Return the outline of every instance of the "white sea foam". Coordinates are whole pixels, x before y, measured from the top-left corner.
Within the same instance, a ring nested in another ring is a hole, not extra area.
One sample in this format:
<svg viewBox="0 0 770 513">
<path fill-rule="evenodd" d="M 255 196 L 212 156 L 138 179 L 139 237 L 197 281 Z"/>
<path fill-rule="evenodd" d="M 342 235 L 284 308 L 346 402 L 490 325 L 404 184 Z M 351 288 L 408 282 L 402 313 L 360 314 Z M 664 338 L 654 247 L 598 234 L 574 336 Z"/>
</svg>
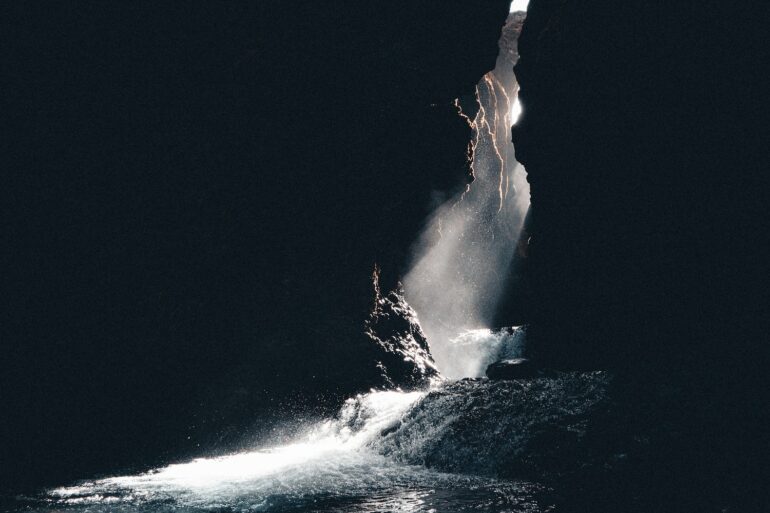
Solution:
<svg viewBox="0 0 770 513">
<path fill-rule="evenodd" d="M 328 486 L 335 480 L 348 480 L 366 477 L 355 471 L 365 463 L 369 466 L 378 462 L 375 454 L 366 450 L 367 443 L 382 432 L 397 423 L 403 414 L 417 401 L 424 396 L 424 392 L 376 391 L 347 400 L 336 418 L 316 425 L 294 443 L 214 458 L 199 458 L 189 462 L 174 464 L 142 474 L 113 477 L 54 490 L 52 495 L 74 504 L 90 500 L 103 505 L 105 496 L 116 495 L 157 499 L 163 496 L 182 498 L 193 502 L 208 501 L 221 495 L 232 496 L 238 486 L 251 493 L 271 494 L 296 489 Z M 338 473 L 342 466 L 350 471 L 346 475 Z M 323 474 L 327 474 L 327 483 L 323 482 Z"/>
<path fill-rule="evenodd" d="M 68 511 L 145 513 L 163 511 L 282 511 L 289 510 L 336 511 L 408 511 L 412 512 L 477 511 L 485 505 L 510 511 L 511 505 L 530 504 L 529 485 L 460 474 L 448 474 L 409 464 L 379 453 L 376 446 L 385 434 L 399 427 L 405 416 L 429 392 L 376 391 L 349 399 L 334 419 L 315 425 L 294 443 L 215 458 L 201 458 L 135 475 L 117 476 L 53 490 L 49 495 L 49 504 L 43 511 L 65 507 Z"/>
<path fill-rule="evenodd" d="M 471 378 L 484 376 L 486 369 L 490 364 L 500 360 L 519 357 L 523 355 L 525 340 L 525 328 L 521 327 L 494 330 L 484 329 L 467 330 L 450 339 L 444 348 L 445 357 L 442 369 L 442 375 L 450 379 Z"/>
</svg>

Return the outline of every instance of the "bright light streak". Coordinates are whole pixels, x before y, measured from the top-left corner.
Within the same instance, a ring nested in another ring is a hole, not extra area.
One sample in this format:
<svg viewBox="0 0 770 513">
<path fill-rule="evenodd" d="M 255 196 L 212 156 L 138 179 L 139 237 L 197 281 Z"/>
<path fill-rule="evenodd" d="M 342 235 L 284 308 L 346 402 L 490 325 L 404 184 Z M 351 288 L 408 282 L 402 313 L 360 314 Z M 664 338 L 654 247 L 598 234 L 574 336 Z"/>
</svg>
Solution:
<svg viewBox="0 0 770 513">
<path fill-rule="evenodd" d="M 512 105 L 511 110 L 511 115 L 510 117 L 511 121 L 511 125 L 516 124 L 520 116 L 522 111 L 522 107 L 519 101 L 518 97 L 516 97 Z"/>
<path fill-rule="evenodd" d="M 455 378 L 479 376 L 489 362 L 487 356 L 495 354 L 501 342 L 487 330 L 495 320 L 493 316 L 505 287 L 523 223 L 529 204 L 529 186 L 524 168 L 516 162 L 510 129 L 522 112 L 522 106 L 516 99 L 517 85 L 512 69 L 517 57 L 516 47 L 512 45 L 511 36 L 517 38 L 521 19 L 513 16 L 503 30 L 507 31 L 500 41 L 501 49 L 496 68 L 484 76 L 477 84 L 473 119 L 463 112 L 458 101 L 454 102 L 459 114 L 473 131 L 468 154 L 473 181 L 435 210 L 420 237 L 413 246 L 413 261 L 403 281 L 407 301 L 416 310 L 437 366 L 444 377 Z M 513 3 L 512 9 L 526 9 L 528 2 L 518 0 Z M 480 330 L 470 335 L 459 336 L 470 330 Z"/>
<path fill-rule="evenodd" d="M 510 12 L 525 11 L 527 11 L 529 0 L 513 0 L 512 4 L 511 2 Z"/>
</svg>

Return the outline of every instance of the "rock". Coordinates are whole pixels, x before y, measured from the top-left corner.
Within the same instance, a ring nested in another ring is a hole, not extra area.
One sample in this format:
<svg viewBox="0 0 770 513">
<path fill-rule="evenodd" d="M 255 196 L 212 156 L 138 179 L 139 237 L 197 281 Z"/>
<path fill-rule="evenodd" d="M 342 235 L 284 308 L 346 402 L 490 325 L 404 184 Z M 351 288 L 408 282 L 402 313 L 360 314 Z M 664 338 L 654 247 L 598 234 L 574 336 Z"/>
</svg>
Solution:
<svg viewBox="0 0 770 513">
<path fill-rule="evenodd" d="M 543 371 L 530 360 L 526 358 L 515 358 L 503 360 L 493 363 L 487 367 L 486 372 L 487 377 L 494 380 L 519 379 L 533 378 L 542 375 Z"/>
<path fill-rule="evenodd" d="M 635 453 L 634 439 L 612 431 L 621 427 L 618 417 L 611 414 L 614 402 L 609 391 L 613 378 L 608 372 L 563 373 L 551 378 L 542 377 L 526 381 L 466 379 L 433 390 L 408 413 L 397 427 L 373 443 L 372 447 L 379 453 L 410 464 L 421 464 L 439 471 L 506 477 L 543 479 L 549 476 L 582 475 L 588 468 L 605 469 L 605 463 L 618 453 Z"/>
<path fill-rule="evenodd" d="M 403 388 L 412 388 L 426 384 L 429 379 L 439 375 L 428 345 L 427 340 L 418 320 L 416 313 L 404 298 L 404 293 L 400 284 L 386 296 L 382 296 L 379 287 L 379 269 L 375 268 L 373 275 L 373 282 L 375 293 L 375 305 L 365 324 L 365 333 L 373 343 L 374 358 L 386 385 Z"/>
</svg>

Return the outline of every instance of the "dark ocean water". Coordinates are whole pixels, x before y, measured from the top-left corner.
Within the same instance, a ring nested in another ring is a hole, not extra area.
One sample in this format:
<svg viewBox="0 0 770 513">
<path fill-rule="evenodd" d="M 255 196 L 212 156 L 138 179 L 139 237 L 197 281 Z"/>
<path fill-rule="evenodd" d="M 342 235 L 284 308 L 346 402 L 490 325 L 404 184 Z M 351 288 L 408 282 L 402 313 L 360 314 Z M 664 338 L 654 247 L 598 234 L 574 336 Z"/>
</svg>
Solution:
<svg viewBox="0 0 770 513">
<path fill-rule="evenodd" d="M 335 418 L 312 426 L 293 443 L 214 458 L 202 458 L 161 468 L 142 474 L 110 477 L 46 491 L 38 496 L 15 498 L 15 509 L 27 511 L 119 512 L 224 511 L 230 512 L 339 511 L 362 512 L 397 511 L 424 512 L 487 511 L 540 511 L 532 496 L 540 488 L 531 483 L 437 471 L 404 462 L 397 455 L 383 456 L 378 449 L 383 437 L 403 424 L 405 415 L 425 399 L 427 392 L 377 391 L 350 399 Z"/>
<path fill-rule="evenodd" d="M 301 511 L 334 512 L 548 512 L 548 488 L 535 482 L 504 478 L 520 459 L 531 457 L 530 447 L 544 429 L 557 425 L 579 437 L 585 415 L 603 404 L 609 377 L 598 373 L 570 374 L 524 381 L 491 381 L 483 378 L 438 382 L 425 391 L 374 391 L 349 399 L 334 418 L 308 426 L 293 442 L 212 458 L 200 458 L 133 475 L 114 476 L 51 489 L 34 496 L 12 498 L 10 511 L 135 512 L 278 512 Z"/>
<path fill-rule="evenodd" d="M 320 471 L 317 465 L 288 470 L 282 475 L 203 488 L 182 490 L 172 486 L 151 490 L 117 486 L 106 488 L 92 484 L 84 484 L 65 496 L 54 494 L 44 497 L 16 500 L 19 511 L 130 512 L 237 512 L 257 511 L 278 512 L 470 512 L 543 512 L 535 497 L 540 488 L 530 483 L 498 480 L 452 474 L 445 474 L 384 462 L 334 462 L 323 469 L 324 474 L 308 475 Z"/>
</svg>

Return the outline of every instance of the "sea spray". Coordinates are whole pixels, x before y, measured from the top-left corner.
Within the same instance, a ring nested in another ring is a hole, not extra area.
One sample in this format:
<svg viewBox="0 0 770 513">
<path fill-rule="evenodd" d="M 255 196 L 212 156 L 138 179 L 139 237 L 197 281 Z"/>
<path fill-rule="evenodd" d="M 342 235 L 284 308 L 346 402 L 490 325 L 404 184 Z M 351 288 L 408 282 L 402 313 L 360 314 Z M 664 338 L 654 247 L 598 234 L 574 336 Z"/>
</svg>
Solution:
<svg viewBox="0 0 770 513">
<path fill-rule="evenodd" d="M 534 495 L 542 489 L 541 485 L 520 481 L 503 481 L 487 476 L 475 476 L 465 472 L 447 473 L 406 462 L 414 453 L 414 436 L 409 444 L 404 439 L 404 453 L 393 454 L 395 433 L 414 434 L 413 430 L 405 429 L 404 422 L 414 422 L 408 414 L 432 391 L 407 392 L 392 390 L 362 394 L 346 401 L 335 418 L 314 425 L 293 443 L 214 458 L 201 458 L 139 474 L 105 478 L 53 490 L 37 505 L 29 505 L 24 511 L 47 511 L 64 509 L 75 512 L 117 512 L 136 513 L 226 510 L 235 512 L 258 511 L 405 511 L 416 512 L 540 511 Z M 451 417 L 446 409 L 432 410 L 438 416 L 433 423 L 443 427 Z"/>
<path fill-rule="evenodd" d="M 466 119 L 472 130 L 469 156 L 473 181 L 467 188 L 438 207 L 426 224 L 426 228 L 414 246 L 413 262 L 403 282 L 407 300 L 417 312 L 439 370 L 443 373 L 459 377 L 452 352 L 452 338 L 468 330 L 489 328 L 504 290 L 529 204 L 529 186 L 524 168 L 516 161 L 510 130 L 520 109 L 517 99 L 518 87 L 512 68 L 518 58 L 516 42 L 525 14 L 518 12 L 511 14 L 504 28 L 499 42 L 500 50 L 495 69 L 484 76 L 477 85 L 474 98 L 458 99 L 455 104 L 459 115 Z"/>
</svg>

